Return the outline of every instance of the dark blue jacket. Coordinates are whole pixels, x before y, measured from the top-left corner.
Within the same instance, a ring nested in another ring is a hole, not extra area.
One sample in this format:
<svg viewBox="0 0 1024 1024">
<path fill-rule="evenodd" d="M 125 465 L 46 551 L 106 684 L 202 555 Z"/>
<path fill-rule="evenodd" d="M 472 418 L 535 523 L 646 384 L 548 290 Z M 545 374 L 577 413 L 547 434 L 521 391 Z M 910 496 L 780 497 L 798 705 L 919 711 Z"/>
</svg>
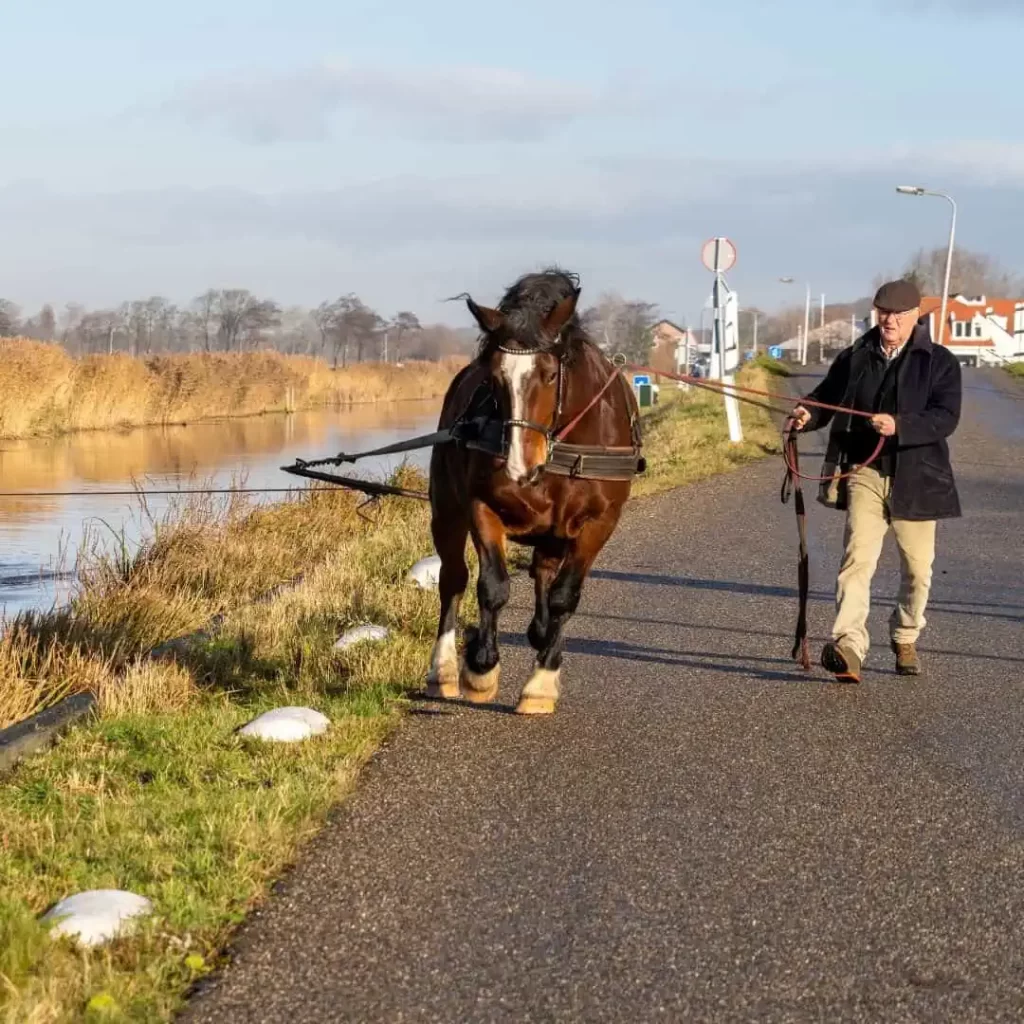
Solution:
<svg viewBox="0 0 1024 1024">
<path fill-rule="evenodd" d="M 960 364 L 948 349 L 932 344 L 926 320 L 920 320 L 900 358 L 896 387 L 896 433 L 895 466 L 890 506 L 893 519 L 928 520 L 959 517 L 962 511 L 950 463 L 947 439 L 955 430 L 960 419 L 962 395 Z M 879 345 L 879 329 L 875 327 L 836 357 L 824 380 L 805 398 L 835 405 L 851 406 L 869 357 L 869 346 Z M 849 469 L 849 450 L 855 446 L 850 414 L 810 408 L 811 418 L 804 431 L 818 430 L 832 423 L 822 476 L 829 476 Z M 842 509 L 846 508 L 845 487 L 828 480 L 820 486 L 819 502 Z"/>
</svg>

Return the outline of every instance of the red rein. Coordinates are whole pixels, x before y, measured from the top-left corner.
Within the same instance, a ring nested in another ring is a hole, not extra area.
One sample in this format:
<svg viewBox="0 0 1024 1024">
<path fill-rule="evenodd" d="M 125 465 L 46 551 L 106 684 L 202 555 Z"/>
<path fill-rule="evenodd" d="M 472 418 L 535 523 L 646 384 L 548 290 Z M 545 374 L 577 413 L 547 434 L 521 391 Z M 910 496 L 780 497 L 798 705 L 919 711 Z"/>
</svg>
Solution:
<svg viewBox="0 0 1024 1024">
<path fill-rule="evenodd" d="M 645 366 L 623 364 L 620 369 L 636 373 L 646 373 L 693 385 L 723 396 L 731 395 L 741 401 L 777 412 L 788 413 L 787 409 L 780 409 L 742 398 L 743 394 L 764 397 L 806 407 L 811 407 L 868 418 L 876 414 L 807 399 L 799 399 L 773 392 L 727 384 L 683 374 L 672 373 Z M 795 445 L 795 438 L 789 443 L 790 430 L 788 421 L 784 435 L 783 456 L 788 470 L 795 478 L 812 482 L 821 482 L 834 479 L 839 480 L 849 477 L 855 470 L 836 476 L 812 476 L 800 474 L 797 458 L 789 453 Z M 877 445 L 870 457 L 856 469 L 871 465 L 880 455 L 886 439 L 880 435 Z M 607 382 L 594 403 L 607 388 Z"/>
</svg>

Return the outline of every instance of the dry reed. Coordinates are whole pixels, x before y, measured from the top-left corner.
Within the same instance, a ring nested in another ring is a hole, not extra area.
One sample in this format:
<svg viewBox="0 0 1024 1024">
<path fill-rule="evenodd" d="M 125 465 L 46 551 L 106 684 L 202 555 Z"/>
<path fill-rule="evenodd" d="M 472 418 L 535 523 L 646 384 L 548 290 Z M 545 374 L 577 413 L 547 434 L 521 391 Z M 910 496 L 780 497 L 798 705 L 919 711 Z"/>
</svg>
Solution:
<svg viewBox="0 0 1024 1024">
<path fill-rule="evenodd" d="M 389 364 L 366 363 L 335 370 L 323 361 L 303 356 L 287 356 L 271 351 L 158 355 L 136 358 L 121 354 L 74 358 L 58 345 L 23 339 L 1 339 L 0 344 L 0 437 L 9 439 L 60 434 L 73 431 L 201 421 L 226 416 L 244 416 L 382 401 L 421 400 L 442 396 L 460 361 Z"/>
</svg>

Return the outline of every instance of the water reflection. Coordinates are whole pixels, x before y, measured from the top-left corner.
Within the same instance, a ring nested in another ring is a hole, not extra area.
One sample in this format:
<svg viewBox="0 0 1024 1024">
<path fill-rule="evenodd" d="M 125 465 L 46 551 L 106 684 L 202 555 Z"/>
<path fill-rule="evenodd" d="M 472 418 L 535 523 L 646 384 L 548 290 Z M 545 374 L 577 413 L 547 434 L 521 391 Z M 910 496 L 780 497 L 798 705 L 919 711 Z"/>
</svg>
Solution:
<svg viewBox="0 0 1024 1024">
<path fill-rule="evenodd" d="M 297 457 L 312 458 L 381 446 L 435 426 L 440 405 L 439 401 L 392 403 L 235 419 L 195 424 L 84 433 L 59 438 L 0 442 L 0 491 L 82 491 L 132 488 L 132 482 L 151 488 L 173 488 L 197 485 L 302 488 L 305 483 L 279 470 Z M 65 599 L 72 581 L 60 566 L 70 566 L 86 525 L 97 526 L 109 537 L 122 530 L 135 543 L 147 528 L 135 498 L 46 497 L 24 494 L 14 497 L 0 497 L 0 604 L 8 618 L 24 607 L 45 607 Z M 399 465 L 400 456 L 359 463 L 358 473 L 374 477 Z M 159 518 L 173 498 L 153 496 L 147 501 L 151 513 Z M 408 460 L 425 468 L 429 452 L 410 453 Z M 270 494 L 253 500 L 280 500 L 282 496 Z"/>
</svg>

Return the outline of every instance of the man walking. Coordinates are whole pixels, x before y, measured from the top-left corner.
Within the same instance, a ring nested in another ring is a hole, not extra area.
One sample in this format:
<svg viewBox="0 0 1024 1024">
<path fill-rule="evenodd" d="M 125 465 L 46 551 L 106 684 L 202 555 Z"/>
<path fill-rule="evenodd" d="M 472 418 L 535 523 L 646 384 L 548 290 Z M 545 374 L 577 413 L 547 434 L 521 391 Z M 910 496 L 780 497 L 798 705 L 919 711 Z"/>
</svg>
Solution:
<svg viewBox="0 0 1024 1024">
<path fill-rule="evenodd" d="M 925 611 L 931 584 L 937 520 L 961 516 L 961 511 L 946 440 L 958 426 L 961 408 L 961 372 L 958 360 L 944 347 L 931 342 L 927 321 L 920 318 L 920 294 L 912 281 L 898 280 L 883 285 L 873 298 L 878 325 L 838 355 L 824 380 L 805 398 L 873 414 L 869 418 L 797 406 L 792 417 L 798 430 L 817 430 L 832 422 L 819 501 L 847 512 L 843 556 L 836 587 L 836 617 L 831 640 L 822 651 L 821 664 L 841 682 L 858 682 L 871 643 L 867 627 L 871 584 L 887 531 L 891 525 L 900 554 L 901 584 L 889 625 L 898 674 L 919 675 L 920 664 L 915 645 L 926 623 Z M 881 435 L 885 439 L 879 457 L 867 466 Z"/>
</svg>

